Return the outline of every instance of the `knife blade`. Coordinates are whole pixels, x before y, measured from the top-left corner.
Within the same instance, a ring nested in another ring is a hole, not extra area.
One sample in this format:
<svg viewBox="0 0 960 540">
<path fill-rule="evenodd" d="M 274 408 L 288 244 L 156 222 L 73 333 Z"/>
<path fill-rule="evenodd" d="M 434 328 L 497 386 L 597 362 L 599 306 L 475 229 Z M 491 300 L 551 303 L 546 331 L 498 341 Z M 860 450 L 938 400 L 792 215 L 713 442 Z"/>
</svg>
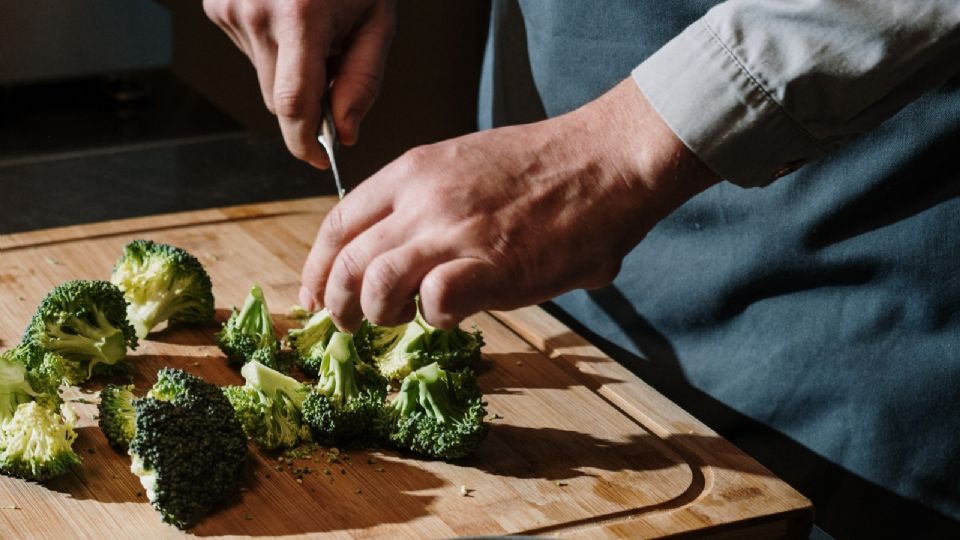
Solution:
<svg viewBox="0 0 960 540">
<path fill-rule="evenodd" d="M 345 191 L 342 186 L 335 155 L 339 145 L 335 125 L 332 114 L 332 108 L 330 102 L 329 92 L 327 92 L 322 99 L 322 116 L 320 124 L 318 128 L 317 137 L 318 142 L 322 145 L 327 153 L 339 198 L 342 200 L 345 194 Z"/>
</svg>

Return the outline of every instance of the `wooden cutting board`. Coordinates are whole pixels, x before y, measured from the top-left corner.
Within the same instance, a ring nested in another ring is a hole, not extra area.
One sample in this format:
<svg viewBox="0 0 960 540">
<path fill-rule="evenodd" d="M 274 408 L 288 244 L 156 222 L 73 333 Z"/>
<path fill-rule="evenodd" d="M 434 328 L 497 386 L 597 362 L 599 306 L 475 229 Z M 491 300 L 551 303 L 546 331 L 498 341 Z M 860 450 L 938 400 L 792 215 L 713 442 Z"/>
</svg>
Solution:
<svg viewBox="0 0 960 540">
<path fill-rule="evenodd" d="M 380 538 L 428 538 L 470 535 L 535 534 L 554 536 L 641 538 L 672 535 L 720 538 L 806 538 L 813 518 L 810 501 L 539 308 L 533 307 L 510 312 L 480 313 L 464 323 L 478 325 L 487 341 L 479 380 L 488 402 L 491 432 L 474 457 L 455 464 L 414 459 L 391 451 L 353 451 L 331 464 L 329 451 L 319 451 L 294 465 L 313 469 L 299 480 L 276 457 L 253 450 L 255 469 L 239 501 L 184 533 L 164 524 L 146 501 L 126 455 L 112 452 L 95 423 L 97 382 L 66 392 L 67 400 L 80 417 L 76 447 L 84 462 L 66 475 L 43 485 L 0 476 L 0 538 L 171 538 L 185 536 L 314 536 Z M 218 321 L 226 319 L 230 306 L 241 303 L 252 282 L 262 285 L 280 332 L 296 324 L 285 314 L 297 297 L 300 267 L 324 214 L 336 203 L 329 197 L 150 217 L 0 236 L 0 338 L 5 348 L 15 345 L 39 301 L 54 285 L 74 278 L 107 279 L 123 245 L 133 238 L 147 238 L 184 247 L 202 261 L 213 279 Z M 179 367 L 218 384 L 242 384 L 238 371 L 228 367 L 212 339 L 217 327 L 173 328 L 153 333 L 129 358 L 138 392 L 146 391 L 161 366 Z"/>
</svg>

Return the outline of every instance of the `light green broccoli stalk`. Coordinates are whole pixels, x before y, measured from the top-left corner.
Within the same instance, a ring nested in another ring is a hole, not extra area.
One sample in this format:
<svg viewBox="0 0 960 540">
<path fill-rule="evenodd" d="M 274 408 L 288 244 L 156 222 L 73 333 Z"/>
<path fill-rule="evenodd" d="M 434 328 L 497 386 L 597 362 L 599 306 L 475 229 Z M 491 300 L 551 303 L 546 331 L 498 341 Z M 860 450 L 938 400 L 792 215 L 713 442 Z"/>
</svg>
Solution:
<svg viewBox="0 0 960 540">
<path fill-rule="evenodd" d="M 294 448 L 299 442 L 311 440 L 310 429 L 302 421 L 301 410 L 304 400 L 310 389 L 309 386 L 255 361 L 251 361 L 244 365 L 241 372 L 246 382 L 245 386 L 229 386 L 222 389 L 234 410 L 237 418 L 248 437 L 263 449 Z"/>
<path fill-rule="evenodd" d="M 279 371 L 288 372 L 291 367 L 292 357 L 281 353 L 279 340 L 276 336 L 270 313 L 261 288 L 255 284 L 249 293 L 241 310 L 234 309 L 230 317 L 216 337 L 219 347 L 226 355 L 229 362 L 235 365 L 241 365 L 254 360 Z"/>
<path fill-rule="evenodd" d="M 324 352 L 331 338 L 337 329 L 329 313 L 325 308 L 311 315 L 301 329 L 289 329 L 286 340 L 296 358 L 296 363 L 301 370 L 308 375 L 313 377 L 317 375 Z"/>
<path fill-rule="evenodd" d="M 313 391 L 303 404 L 303 417 L 313 430 L 316 438 L 325 444 L 340 446 L 348 446 L 374 442 L 378 439 L 377 422 L 381 414 L 386 392 L 387 381 L 373 368 L 360 362 L 351 334 L 335 332 L 325 350 L 319 369 L 319 379 Z"/>
<path fill-rule="evenodd" d="M 364 360 L 377 366 L 381 373 L 390 380 L 401 380 L 415 370 L 434 362 L 438 363 L 442 368 L 455 371 L 474 366 L 479 360 L 483 340 L 480 331 L 468 333 L 459 328 L 444 330 L 429 325 L 418 312 L 414 320 L 409 323 L 395 327 L 381 327 L 367 323 L 363 324 L 357 336 L 357 349 Z"/>
</svg>

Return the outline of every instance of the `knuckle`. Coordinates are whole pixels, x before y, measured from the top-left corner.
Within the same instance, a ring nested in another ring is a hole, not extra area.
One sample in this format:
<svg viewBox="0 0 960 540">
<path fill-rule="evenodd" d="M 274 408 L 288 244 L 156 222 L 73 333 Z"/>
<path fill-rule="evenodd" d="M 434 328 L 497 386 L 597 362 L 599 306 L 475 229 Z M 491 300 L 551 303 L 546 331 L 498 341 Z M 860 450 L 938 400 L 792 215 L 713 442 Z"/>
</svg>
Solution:
<svg viewBox="0 0 960 540">
<path fill-rule="evenodd" d="M 430 152 L 427 146 L 418 146 L 406 151 L 400 158 L 398 163 L 403 173 L 410 175 L 422 170 L 430 163 Z"/>
<path fill-rule="evenodd" d="M 368 267 L 364 277 L 363 287 L 366 294 L 375 300 L 375 304 L 384 306 L 388 305 L 393 292 L 395 291 L 401 277 L 401 273 L 392 262 L 382 257 L 373 261 Z"/>
<path fill-rule="evenodd" d="M 345 249 L 340 252 L 335 262 L 332 275 L 335 284 L 345 289 L 353 290 L 361 283 L 364 272 L 364 267 L 359 258 L 350 250 Z"/>
<path fill-rule="evenodd" d="M 240 21 L 251 30 L 255 32 L 261 31 L 269 26 L 269 12 L 258 2 L 244 2 L 240 4 L 238 16 Z"/>
<path fill-rule="evenodd" d="M 298 82 L 279 84 L 282 82 L 277 80 L 278 84 L 274 91 L 273 99 L 276 112 L 279 116 L 289 118 L 300 118 L 306 115 L 308 103 L 302 84 Z"/>
<path fill-rule="evenodd" d="M 379 77 L 370 73 L 359 72 L 352 74 L 353 83 L 358 90 L 360 99 L 368 104 L 374 102 L 378 96 L 381 84 Z"/>
<path fill-rule="evenodd" d="M 340 205 L 336 205 L 328 214 L 321 226 L 319 234 L 319 240 L 327 247 L 334 248 L 341 245 L 345 237 L 345 232 L 346 228 L 344 215 Z"/>
</svg>

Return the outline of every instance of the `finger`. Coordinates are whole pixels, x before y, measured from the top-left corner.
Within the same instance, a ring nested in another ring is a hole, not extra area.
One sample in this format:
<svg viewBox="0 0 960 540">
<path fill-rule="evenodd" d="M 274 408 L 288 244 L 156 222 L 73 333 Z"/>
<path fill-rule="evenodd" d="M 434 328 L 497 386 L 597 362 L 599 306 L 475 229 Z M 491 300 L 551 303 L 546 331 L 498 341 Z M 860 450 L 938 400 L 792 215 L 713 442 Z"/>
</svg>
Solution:
<svg viewBox="0 0 960 540">
<path fill-rule="evenodd" d="M 396 284 L 405 285 L 406 294 L 400 293 L 389 316 L 394 317 L 393 309 L 402 310 L 413 298 L 420 278 L 433 266 L 444 260 L 444 256 L 435 243 L 418 242 L 410 237 L 415 234 L 407 227 L 398 226 L 396 220 L 388 219 L 380 222 L 358 236 L 340 251 L 333 265 L 324 293 L 324 304 L 340 327 L 355 329 L 366 312 L 362 303 L 364 295 L 380 298 L 385 288 L 390 289 Z M 375 323 L 386 324 L 394 319 L 382 319 L 379 310 L 372 314 L 366 313 Z M 388 264 L 379 263 L 371 267 L 371 263 L 389 253 Z M 364 292 L 369 283 L 372 290 L 371 294 Z"/>
<path fill-rule="evenodd" d="M 323 306 L 323 294 L 332 265 L 339 252 L 359 234 L 387 217 L 392 211 L 392 191 L 388 187 L 381 187 L 384 182 L 375 182 L 372 178 L 361 184 L 330 211 L 322 223 L 303 268 L 300 299 L 304 307 L 316 309 Z"/>
<path fill-rule="evenodd" d="M 414 300 L 424 276 L 434 268 L 450 260 L 452 254 L 436 245 L 429 245 L 422 242 L 413 242 L 380 254 L 369 263 L 363 278 L 360 301 L 364 315 L 376 325 L 393 326 L 410 321 L 415 312 Z"/>
<path fill-rule="evenodd" d="M 278 37 L 276 71 L 273 89 L 273 102 L 285 143 L 294 156 L 321 169 L 330 168 L 326 153 L 315 138 L 321 115 L 321 99 L 326 86 L 325 64 L 327 49 L 324 36 L 310 35 L 304 26 L 304 21 L 297 17 L 287 17 L 273 30 Z"/>
<path fill-rule="evenodd" d="M 505 274 L 488 262 L 474 258 L 459 258 L 437 266 L 427 273 L 420 286 L 420 294 L 421 314 L 428 323 L 439 328 L 450 329 L 455 327 L 466 317 L 483 309 L 517 307 L 526 304 L 522 295 L 514 295 L 509 283 L 504 282 Z"/>
<path fill-rule="evenodd" d="M 265 36 L 253 41 L 251 58 L 257 73 L 258 80 L 265 106 L 271 113 L 276 114 L 274 103 L 274 86 L 276 70 L 277 54 L 277 47 L 275 42 L 269 38 Z"/>
<path fill-rule="evenodd" d="M 355 144 L 358 138 L 360 124 L 374 102 L 379 92 L 383 75 L 387 53 L 394 31 L 392 3 L 376 3 L 366 20 L 354 33 L 347 48 L 340 57 L 339 67 L 331 87 L 331 100 L 334 118 L 340 141 L 347 146 Z"/>
</svg>

